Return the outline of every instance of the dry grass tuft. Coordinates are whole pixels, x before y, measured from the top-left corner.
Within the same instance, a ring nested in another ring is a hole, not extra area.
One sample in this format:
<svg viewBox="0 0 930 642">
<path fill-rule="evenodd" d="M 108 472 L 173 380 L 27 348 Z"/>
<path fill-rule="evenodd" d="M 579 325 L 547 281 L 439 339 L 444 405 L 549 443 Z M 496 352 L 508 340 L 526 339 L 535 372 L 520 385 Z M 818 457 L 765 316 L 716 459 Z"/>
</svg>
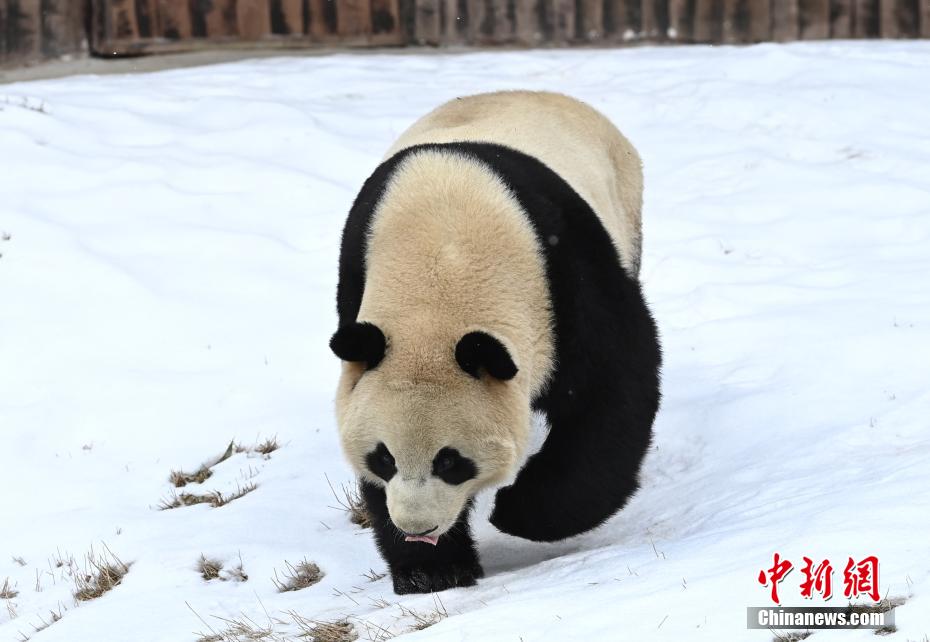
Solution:
<svg viewBox="0 0 930 642">
<path fill-rule="evenodd" d="M 275 570 L 275 576 L 272 580 L 279 592 L 285 592 L 301 590 L 317 583 L 323 578 L 324 574 L 321 570 L 318 565 L 305 559 L 303 559 L 296 564 L 291 564 L 289 561 L 285 561 L 286 568 L 279 578 L 277 570 Z"/>
<path fill-rule="evenodd" d="M 346 619 L 335 621 L 322 621 L 305 618 L 290 610 L 288 613 L 299 629 L 301 638 L 308 638 L 315 642 L 352 642 L 358 639 L 358 635 L 353 625 Z"/>
<path fill-rule="evenodd" d="M 249 580 L 249 576 L 245 573 L 241 557 L 238 565 L 222 572 L 221 578 L 223 581 L 244 582 Z"/>
<path fill-rule="evenodd" d="M 159 505 L 159 510 L 167 510 L 176 508 L 201 504 L 208 504 L 215 508 L 224 506 L 235 500 L 240 498 L 256 489 L 257 485 L 253 482 L 249 482 L 243 486 L 237 486 L 237 490 L 233 493 L 229 495 L 224 495 L 218 491 L 213 491 L 204 494 L 186 493 L 175 494 L 170 498 L 162 500 Z"/>
<path fill-rule="evenodd" d="M 449 615 L 444 605 L 437 595 L 433 593 L 434 607 L 430 613 L 422 614 L 411 609 L 398 604 L 402 616 L 409 616 L 413 618 L 414 622 L 412 629 L 417 631 L 425 629 L 438 623 Z"/>
<path fill-rule="evenodd" d="M 16 597 L 20 593 L 9 584 L 9 578 L 7 577 L 4 581 L 3 585 L 0 588 L 0 599 L 10 600 Z"/>
<path fill-rule="evenodd" d="M 99 597 L 119 585 L 129 570 L 129 565 L 124 563 L 106 547 L 103 553 L 97 555 L 92 549 L 85 558 L 85 567 L 83 572 L 76 572 L 74 576 L 76 590 L 74 594 L 75 599 L 79 601 L 88 601 Z"/>
<path fill-rule="evenodd" d="M 180 470 L 175 470 L 170 473 L 169 480 L 175 487 L 180 488 L 185 486 L 190 483 L 202 483 L 211 477 L 214 472 L 204 465 L 193 473 L 186 473 Z"/>
<path fill-rule="evenodd" d="M 213 475 L 211 468 L 227 460 L 236 452 L 243 452 L 233 439 L 228 445 L 222 454 L 209 460 L 200 466 L 196 472 L 189 473 L 179 470 L 172 471 L 169 477 L 170 482 L 176 487 L 180 488 L 185 486 L 190 483 L 201 483 Z"/>
<path fill-rule="evenodd" d="M 64 610 L 65 610 L 63 606 L 59 605 L 59 609 L 57 612 L 53 610 L 49 610 L 49 619 L 47 620 L 41 616 L 39 616 L 40 623 L 30 625 L 33 627 L 35 634 L 46 629 L 55 623 L 62 619 Z"/>
<path fill-rule="evenodd" d="M 186 472 L 180 469 L 171 471 L 169 478 L 170 483 L 177 488 L 182 488 L 191 483 L 202 483 L 213 475 L 212 469 L 219 464 L 227 460 L 235 454 L 246 453 L 257 453 L 266 458 L 273 452 L 281 448 L 276 435 L 259 442 L 252 446 L 245 446 L 232 439 L 222 454 L 205 462 L 195 472 Z M 197 504 L 206 502 L 193 502 Z"/>
<path fill-rule="evenodd" d="M 249 642 L 266 640 L 278 642 L 286 639 L 277 635 L 271 622 L 266 625 L 261 625 L 245 615 L 238 618 L 217 618 L 227 626 L 221 632 L 212 631 L 207 635 L 202 634 L 197 642 Z"/>
<path fill-rule="evenodd" d="M 13 562 L 22 567 L 26 567 L 27 563 L 22 557 L 18 556 L 13 556 L 12 559 Z"/>
<path fill-rule="evenodd" d="M 386 577 L 387 573 L 376 573 L 373 569 L 369 569 L 369 572 L 363 574 L 363 576 L 367 578 L 370 582 L 375 582 Z"/>
<path fill-rule="evenodd" d="M 800 631 L 798 632 L 787 632 L 782 634 L 776 633 L 773 642 L 799 642 L 807 638 L 812 634 L 811 631 Z"/>
<path fill-rule="evenodd" d="M 327 475 L 326 479 L 335 499 L 339 506 L 332 506 L 330 507 L 347 513 L 351 522 L 363 528 L 372 528 L 372 520 L 367 508 L 356 487 L 344 485 L 340 487 L 341 495 L 333 486 Z"/>
<path fill-rule="evenodd" d="M 207 558 L 202 554 L 197 563 L 197 569 L 205 581 L 211 581 L 219 578 L 221 570 L 223 569 L 223 563 L 220 561 L 215 559 Z"/>
<path fill-rule="evenodd" d="M 253 451 L 261 454 L 267 457 L 271 453 L 279 449 L 280 445 L 277 439 L 277 435 L 256 444 L 252 449 Z"/>
<path fill-rule="evenodd" d="M 239 560 L 239 564 L 230 568 L 225 568 L 223 561 L 213 558 L 208 558 L 202 554 L 197 563 L 197 569 L 205 581 L 210 581 L 218 579 L 222 581 L 226 581 L 243 582 L 248 580 L 248 576 L 244 571 L 241 554 Z"/>
</svg>

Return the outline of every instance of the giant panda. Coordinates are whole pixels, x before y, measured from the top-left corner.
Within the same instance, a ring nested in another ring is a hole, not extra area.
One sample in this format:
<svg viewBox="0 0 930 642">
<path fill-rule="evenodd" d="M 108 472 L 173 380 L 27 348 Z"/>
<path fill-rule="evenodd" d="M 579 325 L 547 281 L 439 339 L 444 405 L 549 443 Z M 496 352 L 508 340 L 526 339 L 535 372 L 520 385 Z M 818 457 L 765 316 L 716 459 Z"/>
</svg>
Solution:
<svg viewBox="0 0 930 642">
<path fill-rule="evenodd" d="M 593 529 L 621 509 L 636 488 L 660 400 L 660 349 L 656 326 L 638 284 L 641 240 L 642 168 L 638 153 L 605 116 L 580 101 L 556 93 L 509 91 L 453 99 L 425 116 L 403 133 L 365 183 L 352 206 L 342 236 L 337 295 L 339 326 L 329 345 L 343 363 L 336 395 L 336 418 L 344 452 L 359 477 L 361 495 L 371 515 L 375 538 L 398 595 L 474 585 L 483 573 L 469 526 L 469 515 L 476 492 L 497 487 L 490 523 L 505 533 L 535 541 L 556 541 Z M 533 413 L 542 413 L 550 429 L 541 448 L 527 459 Z"/>
</svg>

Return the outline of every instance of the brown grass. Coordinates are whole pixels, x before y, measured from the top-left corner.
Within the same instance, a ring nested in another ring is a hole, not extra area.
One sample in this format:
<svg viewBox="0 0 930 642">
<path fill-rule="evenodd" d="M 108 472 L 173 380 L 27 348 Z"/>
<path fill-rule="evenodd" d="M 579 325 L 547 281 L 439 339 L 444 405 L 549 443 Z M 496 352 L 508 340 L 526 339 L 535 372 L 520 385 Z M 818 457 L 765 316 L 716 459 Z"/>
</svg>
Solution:
<svg viewBox="0 0 930 642">
<path fill-rule="evenodd" d="M 305 618 L 290 610 L 288 613 L 300 630 L 300 637 L 310 639 L 314 642 L 352 642 L 358 639 L 358 635 L 353 625 L 346 619 L 334 621 L 322 621 Z"/>
<path fill-rule="evenodd" d="M 0 587 L 0 599 L 5 599 L 10 600 L 16 597 L 20 593 L 10 585 L 8 576 L 4 581 L 2 587 Z"/>
<path fill-rule="evenodd" d="M 202 483 L 213 475 L 212 468 L 227 460 L 234 454 L 254 452 L 268 459 L 269 454 L 281 448 L 276 435 L 259 442 L 252 446 L 245 446 L 236 442 L 235 440 L 231 440 L 222 454 L 205 462 L 195 472 L 186 472 L 180 469 L 171 471 L 169 481 L 177 488 L 181 488 L 191 483 Z"/>
<path fill-rule="evenodd" d="M 176 493 L 169 498 L 161 501 L 159 505 L 159 510 L 166 510 L 195 505 L 200 504 L 208 504 L 215 508 L 224 506 L 235 500 L 240 498 L 256 489 L 257 485 L 253 482 L 249 482 L 243 486 L 237 486 L 237 490 L 233 493 L 229 495 L 224 495 L 218 491 L 212 491 L 204 494 L 186 493 Z"/>
<path fill-rule="evenodd" d="M 201 554 L 201 556 L 197 563 L 197 570 L 205 581 L 211 581 L 220 578 L 220 572 L 223 568 L 223 563 L 218 560 L 206 557 L 205 555 Z"/>
<path fill-rule="evenodd" d="M 213 475 L 211 468 L 230 458 L 234 453 L 240 452 L 239 447 L 233 439 L 227 446 L 222 454 L 209 460 L 203 464 L 194 473 L 187 473 L 181 470 L 176 470 L 172 471 L 169 477 L 169 481 L 176 487 L 180 488 L 185 486 L 189 483 L 201 483 Z"/>
<path fill-rule="evenodd" d="M 98 555 L 92 549 L 85 558 L 85 567 L 83 572 L 76 572 L 74 576 L 75 587 L 74 598 L 79 601 L 87 601 L 98 598 L 119 585 L 129 570 L 129 565 L 124 563 L 108 549 L 104 548 L 104 552 Z"/>
<path fill-rule="evenodd" d="M 317 583 L 323 578 L 324 574 L 321 570 L 318 565 L 305 559 L 304 559 L 293 565 L 289 561 L 285 561 L 286 568 L 279 577 L 277 570 L 275 570 L 275 576 L 272 580 L 279 592 L 285 592 L 301 590 Z"/>
<path fill-rule="evenodd" d="M 402 616 L 409 616 L 413 618 L 414 622 L 412 629 L 417 631 L 425 629 L 438 623 L 449 615 L 439 596 L 433 593 L 434 607 L 430 613 L 422 614 L 411 609 L 398 604 Z"/>
<path fill-rule="evenodd" d="M 253 447 L 252 451 L 259 453 L 266 456 L 280 448 L 280 446 L 276 436 L 265 439 L 264 441 L 260 442 Z"/>
<path fill-rule="evenodd" d="M 226 581 L 243 582 L 248 580 L 248 576 L 244 570 L 242 561 L 240 555 L 239 564 L 230 568 L 225 568 L 223 561 L 213 558 L 208 558 L 202 554 L 196 565 L 197 570 L 206 582 L 218 579 L 222 581 Z"/>
<path fill-rule="evenodd" d="M 180 488 L 185 486 L 190 483 L 202 483 L 213 475 L 213 471 L 204 465 L 193 473 L 186 473 L 180 470 L 175 470 L 170 473 L 169 480 L 175 487 Z"/>
<path fill-rule="evenodd" d="M 355 524 L 363 528 L 372 528 L 372 522 L 371 516 L 360 495 L 357 487 L 342 485 L 339 493 L 333 486 L 327 475 L 326 480 L 333 494 L 338 506 L 330 506 L 334 509 L 341 510 L 347 514 L 351 523 Z"/>
</svg>

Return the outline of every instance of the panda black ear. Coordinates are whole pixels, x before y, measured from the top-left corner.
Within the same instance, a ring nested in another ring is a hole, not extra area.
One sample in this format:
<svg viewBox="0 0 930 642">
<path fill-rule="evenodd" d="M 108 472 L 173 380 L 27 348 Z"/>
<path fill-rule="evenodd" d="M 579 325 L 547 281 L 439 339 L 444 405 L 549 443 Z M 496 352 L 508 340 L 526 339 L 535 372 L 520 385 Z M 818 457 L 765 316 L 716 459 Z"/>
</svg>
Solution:
<svg viewBox="0 0 930 642">
<path fill-rule="evenodd" d="M 484 332 L 477 331 L 468 333 L 461 338 L 456 347 L 455 354 L 456 360 L 463 371 L 475 378 L 479 378 L 479 371 L 483 368 L 488 374 L 496 379 L 504 381 L 512 379 L 517 373 L 518 369 L 506 348 L 498 339 Z"/>
<path fill-rule="evenodd" d="M 368 322 L 353 322 L 338 329 L 331 339 L 329 345 L 336 356 L 345 361 L 356 362 L 365 362 L 368 369 L 374 369 L 384 357 L 386 346 L 386 342 L 383 332 L 375 325 Z"/>
</svg>

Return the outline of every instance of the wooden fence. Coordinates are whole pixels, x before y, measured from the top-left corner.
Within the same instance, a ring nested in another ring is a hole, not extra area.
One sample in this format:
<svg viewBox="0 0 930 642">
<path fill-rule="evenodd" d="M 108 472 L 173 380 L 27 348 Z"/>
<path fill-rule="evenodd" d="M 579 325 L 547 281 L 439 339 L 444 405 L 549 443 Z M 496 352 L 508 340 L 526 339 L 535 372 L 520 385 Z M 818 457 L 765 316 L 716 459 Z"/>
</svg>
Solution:
<svg viewBox="0 0 930 642">
<path fill-rule="evenodd" d="M 129 55 L 221 47 L 398 46 L 402 45 L 549 46 L 643 42 L 696 43 L 742 43 L 834 38 L 907 38 L 930 37 L 930 0 L 0 0 L 0 64 L 21 63 L 87 51 L 100 56 Z"/>
</svg>

